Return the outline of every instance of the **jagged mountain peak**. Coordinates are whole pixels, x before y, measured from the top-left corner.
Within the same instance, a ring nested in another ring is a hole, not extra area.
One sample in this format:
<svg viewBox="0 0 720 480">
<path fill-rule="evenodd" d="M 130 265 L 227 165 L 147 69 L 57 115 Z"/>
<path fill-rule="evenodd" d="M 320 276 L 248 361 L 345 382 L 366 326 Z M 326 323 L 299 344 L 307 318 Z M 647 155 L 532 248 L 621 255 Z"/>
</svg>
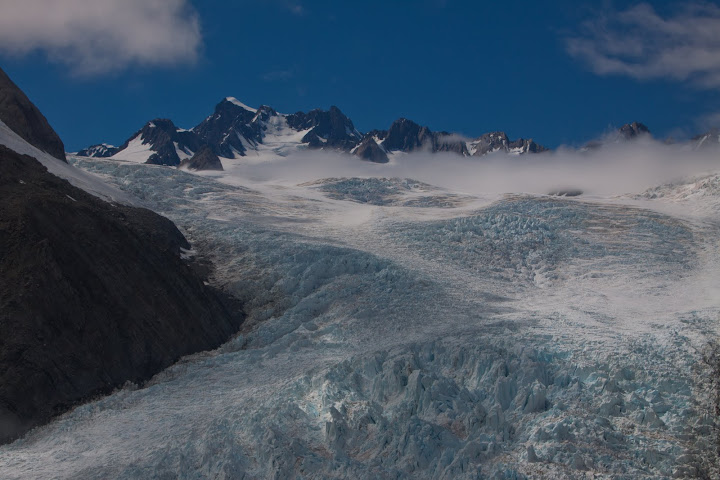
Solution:
<svg viewBox="0 0 720 480">
<path fill-rule="evenodd" d="M 219 103 L 228 103 L 235 106 L 239 107 L 243 109 L 254 113 L 258 110 L 252 107 L 251 107 L 240 101 L 236 98 L 231 96 L 227 97 L 226 97 Z"/>
<path fill-rule="evenodd" d="M 634 121 L 634 122 L 624 125 L 618 129 L 618 133 L 622 138 L 627 140 L 637 138 L 642 136 L 651 134 L 649 128 L 645 125 L 639 122 Z"/>
</svg>

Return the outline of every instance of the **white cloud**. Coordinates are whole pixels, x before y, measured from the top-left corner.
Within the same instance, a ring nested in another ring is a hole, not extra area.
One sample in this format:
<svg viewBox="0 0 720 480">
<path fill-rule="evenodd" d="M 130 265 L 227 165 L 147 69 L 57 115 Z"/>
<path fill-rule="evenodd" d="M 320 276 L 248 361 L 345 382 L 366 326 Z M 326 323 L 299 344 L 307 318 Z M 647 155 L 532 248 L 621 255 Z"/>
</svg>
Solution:
<svg viewBox="0 0 720 480">
<path fill-rule="evenodd" d="M 715 88 L 720 86 L 720 6 L 706 3 L 684 4 L 674 15 L 663 18 L 646 2 L 624 11 L 605 12 L 595 19 L 584 24 L 579 35 L 567 40 L 567 53 L 587 62 L 595 73 L 602 75 L 616 74 L 624 75 L 641 80 L 663 78 L 679 81 L 687 81 L 704 88 Z"/>
<path fill-rule="evenodd" d="M 153 66 L 165 66 L 196 62 L 201 44 L 201 35 L 198 16 L 186 0 L 0 0 L 0 51 L 11 55 L 24 55 L 38 50 L 46 52 L 51 60 L 67 64 L 78 74 L 87 75 L 100 74 L 120 70 L 130 65 Z"/>
</svg>

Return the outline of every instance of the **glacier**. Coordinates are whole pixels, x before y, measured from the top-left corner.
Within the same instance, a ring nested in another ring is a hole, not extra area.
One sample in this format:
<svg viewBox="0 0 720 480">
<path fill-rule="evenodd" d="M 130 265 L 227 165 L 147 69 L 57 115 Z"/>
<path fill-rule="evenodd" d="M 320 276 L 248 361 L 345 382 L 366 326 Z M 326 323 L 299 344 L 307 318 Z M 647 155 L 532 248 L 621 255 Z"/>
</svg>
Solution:
<svg viewBox="0 0 720 480">
<path fill-rule="evenodd" d="M 718 478 L 717 439 L 718 337 L 720 333 L 720 177 L 717 173 L 663 184 L 625 195 L 611 194 L 561 198 L 536 193 L 488 194 L 434 180 L 432 175 L 402 176 L 403 169 L 384 170 L 373 164 L 347 168 L 342 158 L 326 169 L 295 166 L 305 177 L 260 162 L 253 166 L 238 160 L 224 173 L 192 174 L 174 169 L 114 160 L 68 158 L 78 170 L 173 220 L 193 245 L 191 253 L 214 263 L 210 281 L 245 301 L 248 319 L 242 331 L 217 350 L 189 356 L 141 386 L 132 384 L 80 406 L 0 450 L 2 478 L 183 478 L 488 478 L 492 479 Z"/>
</svg>

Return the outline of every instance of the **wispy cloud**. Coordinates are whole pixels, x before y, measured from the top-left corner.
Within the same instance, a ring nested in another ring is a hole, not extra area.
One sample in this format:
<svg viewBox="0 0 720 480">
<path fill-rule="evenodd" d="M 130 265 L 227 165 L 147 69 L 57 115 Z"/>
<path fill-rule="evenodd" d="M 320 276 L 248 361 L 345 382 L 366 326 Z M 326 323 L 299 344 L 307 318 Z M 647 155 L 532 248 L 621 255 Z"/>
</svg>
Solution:
<svg viewBox="0 0 720 480">
<path fill-rule="evenodd" d="M 152 66 L 164 66 L 194 63 L 198 58 L 202 40 L 198 15 L 186 0 L 0 0 L 0 51 L 11 55 L 24 55 L 34 51 L 44 51 L 52 61 L 66 64 L 72 68 L 74 74 L 87 75 L 101 74 L 121 70 L 131 65 Z"/>
<path fill-rule="evenodd" d="M 586 62 L 595 73 L 602 75 L 623 75 L 642 80 L 663 78 L 683 82 L 690 82 L 702 88 L 715 88 L 720 86 L 720 7 L 707 3 L 695 3 L 680 5 L 673 15 L 664 17 L 658 14 L 652 6 L 645 2 L 623 11 L 606 11 L 593 20 L 582 24 L 579 34 L 567 40 L 567 50 L 569 54 Z"/>
</svg>

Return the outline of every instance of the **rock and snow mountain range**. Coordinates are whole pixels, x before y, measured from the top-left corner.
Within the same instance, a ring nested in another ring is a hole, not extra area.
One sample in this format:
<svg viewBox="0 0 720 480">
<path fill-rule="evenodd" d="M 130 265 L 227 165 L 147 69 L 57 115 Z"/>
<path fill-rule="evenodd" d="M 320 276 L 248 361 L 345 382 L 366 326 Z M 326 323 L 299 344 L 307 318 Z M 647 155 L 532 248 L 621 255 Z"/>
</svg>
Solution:
<svg viewBox="0 0 720 480">
<path fill-rule="evenodd" d="M 204 145 L 209 146 L 217 157 L 229 159 L 267 154 L 284 156 L 299 149 L 328 149 L 350 153 L 370 162 L 387 163 L 389 155 L 399 152 L 410 152 L 422 150 L 433 152 L 453 152 L 467 156 L 478 156 L 500 151 L 514 154 L 537 153 L 548 150 L 531 139 L 510 140 L 504 132 L 487 133 L 478 138 L 469 140 L 447 132 L 435 132 L 410 120 L 403 118 L 396 120 L 388 130 L 376 130 L 363 134 L 357 130 L 350 119 L 334 106 L 327 110 L 316 109 L 306 113 L 282 114 L 267 106 L 252 108 L 232 97 L 227 97 L 216 105 L 214 113 L 190 130 L 179 128 L 169 119 L 156 119 L 149 122 L 119 147 L 103 144 L 93 145 L 76 153 L 76 156 L 119 159 L 151 164 L 177 166 L 184 160 L 190 158 Z"/>
<path fill-rule="evenodd" d="M 514 155 L 541 153 L 549 150 L 532 139 L 519 138 L 512 141 L 504 131 L 491 132 L 470 139 L 444 131 L 436 132 L 405 118 L 399 118 L 386 130 L 373 130 L 363 134 L 355 128 L 352 121 L 334 105 L 328 110 L 315 109 L 307 113 L 282 114 L 268 106 L 252 108 L 233 97 L 227 97 L 215 106 L 215 112 L 190 130 L 177 127 L 170 119 L 155 119 L 147 123 L 121 146 L 117 147 L 104 143 L 88 147 L 74 154 L 82 157 L 111 158 L 158 165 L 177 166 L 184 162 L 183 167 L 196 170 L 204 168 L 205 162 L 189 161 L 202 147 L 207 146 L 219 159 L 221 169 L 223 158 L 283 156 L 302 149 L 325 149 L 349 153 L 369 162 L 386 163 L 394 154 L 421 151 L 434 153 L 451 152 L 464 156 L 481 156 L 498 152 Z M 652 135 L 643 123 L 633 122 L 623 126 L 603 140 L 589 142 L 582 150 L 600 148 L 604 143 L 628 141 Z M 720 137 L 715 129 L 691 139 L 690 145 L 694 149 L 719 145 Z"/>
</svg>

